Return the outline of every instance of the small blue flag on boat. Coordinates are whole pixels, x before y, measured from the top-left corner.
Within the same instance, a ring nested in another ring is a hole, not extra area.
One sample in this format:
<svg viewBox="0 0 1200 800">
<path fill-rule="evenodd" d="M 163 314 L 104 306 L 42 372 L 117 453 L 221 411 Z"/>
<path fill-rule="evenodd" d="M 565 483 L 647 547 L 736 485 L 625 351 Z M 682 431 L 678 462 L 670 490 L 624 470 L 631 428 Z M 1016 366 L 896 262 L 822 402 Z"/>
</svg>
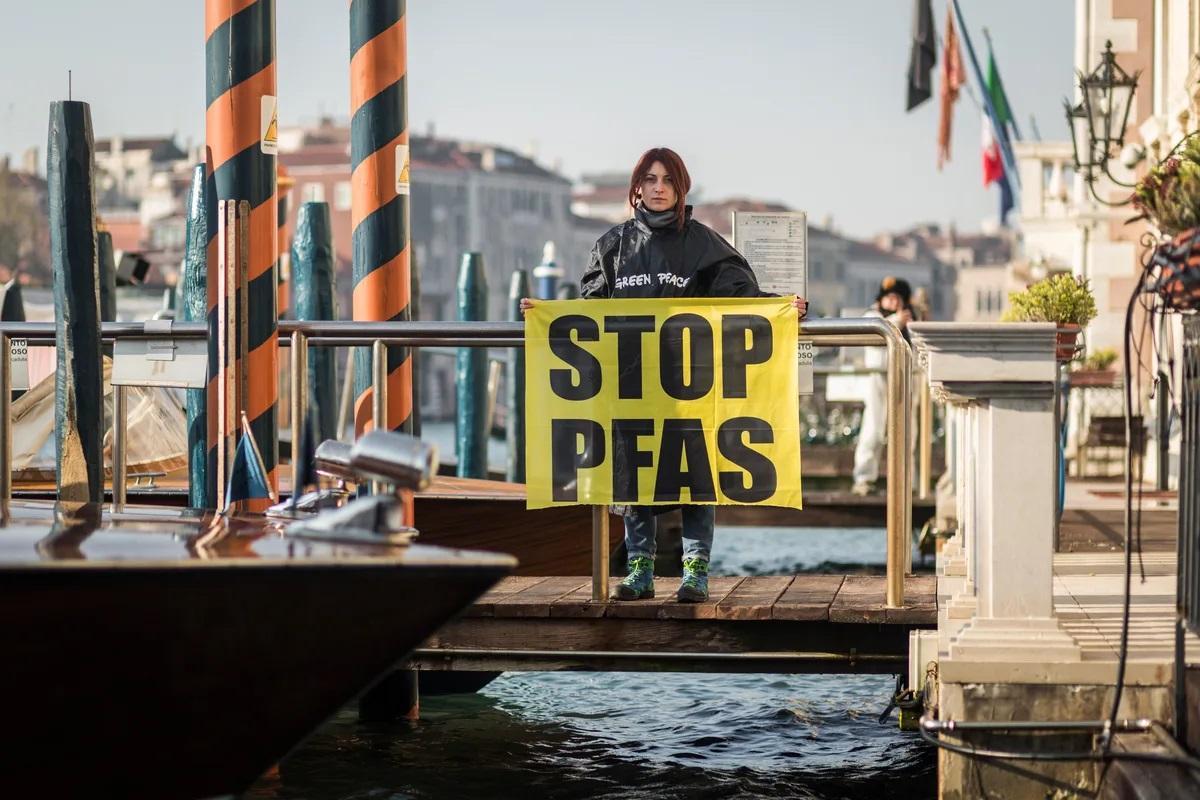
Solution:
<svg viewBox="0 0 1200 800">
<path fill-rule="evenodd" d="M 268 480 L 265 465 L 249 424 L 243 412 L 242 419 L 242 434 L 237 445 L 227 486 L 226 497 L 227 506 L 237 501 L 262 498 L 268 498 L 275 502 L 277 498 Z"/>
</svg>

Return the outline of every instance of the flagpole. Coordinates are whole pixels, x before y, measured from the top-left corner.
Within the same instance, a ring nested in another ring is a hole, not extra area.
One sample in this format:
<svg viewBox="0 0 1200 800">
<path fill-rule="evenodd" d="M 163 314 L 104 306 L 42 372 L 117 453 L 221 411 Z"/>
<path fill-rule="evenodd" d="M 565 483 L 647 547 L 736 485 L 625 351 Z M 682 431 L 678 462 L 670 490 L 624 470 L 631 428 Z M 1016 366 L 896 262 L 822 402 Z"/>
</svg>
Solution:
<svg viewBox="0 0 1200 800">
<path fill-rule="evenodd" d="M 1020 142 L 1023 139 L 1011 101 L 1001 81 L 1000 86 L 1004 101 L 1008 108 L 1010 117 L 1010 122 L 1012 126 L 1015 139 Z M 987 27 L 983 27 L 982 30 L 988 45 L 990 58 L 994 61 L 994 46 L 990 36 L 990 32 Z M 997 69 L 997 78 L 998 76 L 998 67 Z"/>
<path fill-rule="evenodd" d="M 1019 187 L 1020 183 L 1016 168 L 1015 159 L 1010 149 L 1010 144 L 1005 131 L 996 125 L 996 112 L 981 71 L 969 32 L 965 23 L 958 0 L 949 0 L 953 6 L 960 30 L 966 45 L 972 68 L 981 90 L 981 95 L 998 140 L 1002 156 L 1005 162 L 1006 173 L 1011 174 L 1012 181 Z"/>
</svg>

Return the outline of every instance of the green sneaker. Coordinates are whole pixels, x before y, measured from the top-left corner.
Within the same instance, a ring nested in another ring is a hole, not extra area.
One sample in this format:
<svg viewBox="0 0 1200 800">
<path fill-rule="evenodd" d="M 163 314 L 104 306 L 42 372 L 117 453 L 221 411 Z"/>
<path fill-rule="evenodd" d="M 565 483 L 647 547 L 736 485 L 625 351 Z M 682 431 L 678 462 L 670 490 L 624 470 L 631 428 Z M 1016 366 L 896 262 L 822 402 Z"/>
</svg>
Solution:
<svg viewBox="0 0 1200 800">
<path fill-rule="evenodd" d="M 697 558 L 690 558 L 683 561 L 684 573 L 677 595 L 678 602 L 705 602 L 708 598 L 708 561 Z"/>
<path fill-rule="evenodd" d="M 649 599 L 655 597 L 654 578 L 654 559 L 650 557 L 634 557 L 629 559 L 627 577 L 615 587 L 611 595 L 612 599 L 626 601 L 630 600 Z"/>
</svg>

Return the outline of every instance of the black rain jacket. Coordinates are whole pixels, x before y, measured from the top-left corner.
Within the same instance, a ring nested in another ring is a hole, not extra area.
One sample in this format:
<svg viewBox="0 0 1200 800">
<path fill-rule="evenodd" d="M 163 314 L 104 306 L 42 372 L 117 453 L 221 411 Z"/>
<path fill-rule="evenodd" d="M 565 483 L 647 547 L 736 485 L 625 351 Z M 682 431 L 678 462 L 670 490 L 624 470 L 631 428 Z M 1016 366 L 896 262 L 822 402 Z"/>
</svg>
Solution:
<svg viewBox="0 0 1200 800">
<path fill-rule="evenodd" d="M 581 282 L 581 295 L 585 298 L 736 297 L 775 296 L 760 290 L 756 277 L 745 258 L 714 230 L 692 218 L 692 206 L 687 206 L 684 228 L 652 228 L 644 221 L 642 209 L 637 210 L 634 217 L 610 229 L 595 244 Z"/>
</svg>

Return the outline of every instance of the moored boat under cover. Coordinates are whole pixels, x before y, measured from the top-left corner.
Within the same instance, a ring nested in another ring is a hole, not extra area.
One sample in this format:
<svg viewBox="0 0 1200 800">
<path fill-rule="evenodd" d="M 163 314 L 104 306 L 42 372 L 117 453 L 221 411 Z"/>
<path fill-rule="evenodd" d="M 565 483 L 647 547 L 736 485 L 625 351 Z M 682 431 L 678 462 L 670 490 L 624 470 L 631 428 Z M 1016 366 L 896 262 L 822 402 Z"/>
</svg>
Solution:
<svg viewBox="0 0 1200 800">
<path fill-rule="evenodd" d="M 224 519 L 190 511 L 140 506 L 112 516 L 95 505 L 15 504 L 8 524 L 0 529 L 0 630 L 4 638 L 0 674 L 9 720 L 0 739 L 6 767 L 0 771 L 0 796 L 98 796 L 186 798 L 231 794 L 244 789 L 314 728 L 513 568 L 511 557 L 422 546 L 396 547 L 289 539 L 262 517 Z"/>
</svg>

